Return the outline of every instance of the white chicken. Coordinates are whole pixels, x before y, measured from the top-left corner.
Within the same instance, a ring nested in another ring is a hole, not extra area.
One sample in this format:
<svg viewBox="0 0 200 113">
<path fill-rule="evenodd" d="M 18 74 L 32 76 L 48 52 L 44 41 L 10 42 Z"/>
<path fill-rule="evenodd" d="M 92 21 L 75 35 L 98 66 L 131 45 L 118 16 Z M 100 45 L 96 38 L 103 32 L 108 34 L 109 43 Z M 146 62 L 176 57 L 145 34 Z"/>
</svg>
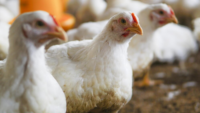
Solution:
<svg viewBox="0 0 200 113">
<path fill-rule="evenodd" d="M 53 46 L 47 51 L 46 55 L 46 59 L 48 64 L 52 70 L 52 73 L 64 91 L 67 99 L 67 111 L 71 113 L 81 113 L 92 112 L 96 113 L 103 112 L 116 113 L 131 99 L 132 95 L 132 70 L 127 58 L 127 50 L 129 42 L 132 36 L 137 33 L 142 35 L 142 30 L 139 25 L 137 17 L 133 13 L 127 12 L 122 12 L 112 17 L 107 24 L 103 30 L 94 40 L 74 41 L 69 42 L 65 44 Z"/>
<path fill-rule="evenodd" d="M 193 20 L 194 32 L 193 30 L 194 35 L 199 42 L 200 42 L 200 18 L 195 18 L 197 19 Z"/>
<path fill-rule="evenodd" d="M 187 59 L 189 55 L 195 53 L 198 49 L 198 47 L 195 39 L 193 35 L 191 30 L 189 28 L 179 25 L 171 23 L 157 30 L 154 34 L 153 42 L 155 58 L 155 61 L 172 63 L 173 62 L 176 60 L 178 60 L 181 65 Z M 176 14 L 176 16 L 180 19 L 182 24 L 190 25 L 190 23 L 193 13 L 194 15 L 194 10 L 200 5 L 200 1 L 198 0 L 190 0 L 192 1 L 186 0 L 139 0 L 147 3 L 153 3 L 164 2 L 171 6 L 174 10 Z"/>
<path fill-rule="evenodd" d="M 156 61 L 172 63 L 173 62 L 176 60 L 180 62 L 180 64 L 184 62 L 189 56 L 190 55 L 197 52 L 198 48 L 198 46 L 193 34 L 191 30 L 188 28 L 187 27 L 171 23 L 162 28 L 157 30 L 154 34 L 153 38 L 153 42 L 155 58 Z"/>
<path fill-rule="evenodd" d="M 10 42 L 9 54 L 6 60 L 5 64 L 1 60 L 0 69 L 0 112 L 3 113 L 66 113 L 66 99 L 64 94 L 61 88 L 57 82 L 51 74 L 48 68 L 45 63 L 45 53 L 44 45 L 49 42 L 49 40 L 57 38 L 64 39 L 64 34 L 55 22 L 52 16 L 46 12 L 40 11 L 36 11 L 38 12 L 25 13 L 19 16 L 15 21 L 10 28 L 9 35 L 9 44 Z"/>
<path fill-rule="evenodd" d="M 143 80 L 141 81 L 135 82 L 135 85 L 139 87 L 151 86 L 160 83 L 160 81 L 153 81 L 149 79 L 149 73 L 150 67 L 154 57 L 153 53 L 154 51 L 153 44 L 152 39 L 153 41 L 153 35 L 156 29 L 168 23 L 173 22 L 177 23 L 177 20 L 173 11 L 170 7 L 165 4 L 153 4 L 146 8 L 141 11 L 138 15 L 139 19 L 142 21 L 141 24 L 142 27 L 144 32 L 143 36 L 135 36 L 131 41 L 129 45 L 128 52 L 128 57 L 133 70 L 133 73 L 135 73 L 134 77 L 144 75 Z"/>
<path fill-rule="evenodd" d="M 10 25 L 5 22 L 0 22 L 0 60 L 5 59 L 8 53 L 9 44 L 8 40 L 8 37 Z"/>
</svg>

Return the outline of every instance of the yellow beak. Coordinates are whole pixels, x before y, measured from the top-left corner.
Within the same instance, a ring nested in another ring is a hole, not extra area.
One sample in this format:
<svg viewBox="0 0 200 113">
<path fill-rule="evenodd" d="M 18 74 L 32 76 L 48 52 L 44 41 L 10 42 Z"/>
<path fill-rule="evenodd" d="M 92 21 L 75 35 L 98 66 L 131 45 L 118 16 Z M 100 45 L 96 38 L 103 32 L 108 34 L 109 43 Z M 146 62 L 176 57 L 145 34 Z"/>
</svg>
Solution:
<svg viewBox="0 0 200 113">
<path fill-rule="evenodd" d="M 46 37 L 39 40 L 39 43 L 43 43 L 47 41 L 48 40 L 56 38 L 66 41 L 67 41 L 67 37 L 65 31 L 60 27 L 58 25 L 55 29 L 55 31 L 51 32 L 49 32 L 45 33 Z"/>
<path fill-rule="evenodd" d="M 167 23 L 168 23 L 172 22 L 177 24 L 178 22 L 178 21 L 175 15 L 171 16 L 171 17 L 166 19 Z"/>
<path fill-rule="evenodd" d="M 136 23 L 135 24 L 134 22 L 133 27 L 130 27 L 125 30 L 128 31 L 141 35 L 143 34 L 143 31 L 140 25 Z"/>
</svg>

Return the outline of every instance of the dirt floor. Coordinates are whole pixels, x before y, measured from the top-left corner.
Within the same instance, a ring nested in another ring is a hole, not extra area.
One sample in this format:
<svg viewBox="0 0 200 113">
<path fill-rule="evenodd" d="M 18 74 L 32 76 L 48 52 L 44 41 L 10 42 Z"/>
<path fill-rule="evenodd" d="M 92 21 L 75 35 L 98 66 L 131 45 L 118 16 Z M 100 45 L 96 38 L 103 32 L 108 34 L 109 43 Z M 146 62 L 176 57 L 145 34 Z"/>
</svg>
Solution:
<svg viewBox="0 0 200 113">
<path fill-rule="evenodd" d="M 180 67 L 178 63 L 170 64 L 161 64 L 157 63 L 153 64 L 152 68 L 151 69 L 151 78 L 165 81 L 163 85 L 158 86 L 140 89 L 133 87 L 133 95 L 131 101 L 122 109 L 121 109 L 120 113 L 200 113 L 200 51 L 195 55 L 190 57 L 185 64 L 185 71 L 184 69 L 180 69 Z"/>
</svg>

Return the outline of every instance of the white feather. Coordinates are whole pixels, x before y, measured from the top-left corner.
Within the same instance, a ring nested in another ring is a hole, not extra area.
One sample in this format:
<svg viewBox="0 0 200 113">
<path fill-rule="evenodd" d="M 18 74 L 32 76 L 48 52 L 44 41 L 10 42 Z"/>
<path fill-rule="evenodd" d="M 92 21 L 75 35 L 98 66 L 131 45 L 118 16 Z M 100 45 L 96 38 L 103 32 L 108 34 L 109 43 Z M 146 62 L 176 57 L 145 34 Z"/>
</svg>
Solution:
<svg viewBox="0 0 200 113">
<path fill-rule="evenodd" d="M 106 21 L 93 22 L 89 22 L 81 24 L 79 27 L 71 30 L 67 31 L 68 40 L 70 41 L 77 40 L 92 39 L 95 36 L 101 32 L 106 25 L 108 21 L 109 20 L 104 20 Z"/>
</svg>

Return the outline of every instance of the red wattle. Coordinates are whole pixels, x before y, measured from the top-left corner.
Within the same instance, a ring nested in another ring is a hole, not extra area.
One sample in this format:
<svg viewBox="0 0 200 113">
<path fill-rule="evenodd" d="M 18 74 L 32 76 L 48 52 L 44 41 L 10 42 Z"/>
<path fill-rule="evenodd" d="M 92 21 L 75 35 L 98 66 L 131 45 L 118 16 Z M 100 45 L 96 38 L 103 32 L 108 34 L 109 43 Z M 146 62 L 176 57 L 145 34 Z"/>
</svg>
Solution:
<svg viewBox="0 0 200 113">
<path fill-rule="evenodd" d="M 165 24 L 165 21 L 159 21 L 159 24 Z"/>
<path fill-rule="evenodd" d="M 129 32 L 125 33 L 123 33 L 122 36 L 127 37 L 129 34 Z"/>
</svg>

